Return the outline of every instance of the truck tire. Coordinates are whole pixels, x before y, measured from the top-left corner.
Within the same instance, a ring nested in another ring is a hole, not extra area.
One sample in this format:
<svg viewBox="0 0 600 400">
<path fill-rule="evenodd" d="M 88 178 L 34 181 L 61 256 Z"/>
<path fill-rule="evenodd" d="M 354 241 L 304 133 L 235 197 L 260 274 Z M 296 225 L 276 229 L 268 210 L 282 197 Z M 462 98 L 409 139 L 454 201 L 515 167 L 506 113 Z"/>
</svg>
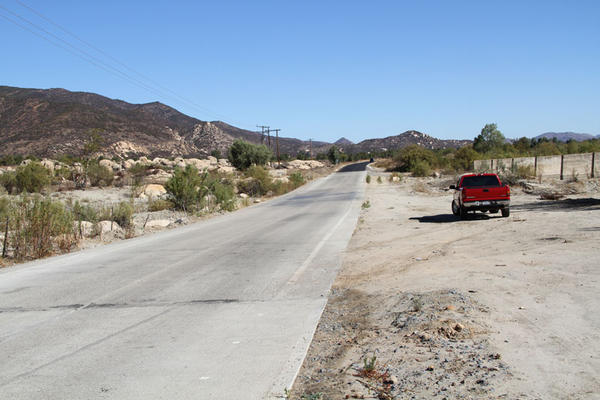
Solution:
<svg viewBox="0 0 600 400">
<path fill-rule="evenodd" d="M 510 208 L 508 207 L 506 207 L 501 209 L 501 213 L 502 217 L 508 217 L 510 214 Z"/>
<path fill-rule="evenodd" d="M 459 215 L 461 219 L 466 219 L 467 215 L 467 213 L 466 209 L 462 206 L 460 206 L 459 209 Z"/>
<path fill-rule="evenodd" d="M 452 205 L 451 207 L 453 215 L 458 216 L 459 216 L 460 213 L 459 208 L 455 201 L 452 201 Z"/>
</svg>

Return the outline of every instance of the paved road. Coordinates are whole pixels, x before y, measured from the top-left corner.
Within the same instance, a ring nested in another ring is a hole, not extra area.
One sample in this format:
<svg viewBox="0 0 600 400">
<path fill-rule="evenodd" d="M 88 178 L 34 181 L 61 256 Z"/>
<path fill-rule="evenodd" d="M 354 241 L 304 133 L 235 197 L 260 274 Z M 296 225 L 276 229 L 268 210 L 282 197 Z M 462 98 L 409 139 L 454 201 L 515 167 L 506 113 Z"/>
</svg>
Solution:
<svg viewBox="0 0 600 400">
<path fill-rule="evenodd" d="M 280 198 L 227 215 L 181 228 L 85 251 L 2 270 L 0 276 L 0 399 L 170 399 L 255 399 L 272 398 L 290 385 L 301 363 L 325 303 L 327 294 L 355 225 L 363 194 L 364 164 L 359 164 L 308 185 Z"/>
</svg>

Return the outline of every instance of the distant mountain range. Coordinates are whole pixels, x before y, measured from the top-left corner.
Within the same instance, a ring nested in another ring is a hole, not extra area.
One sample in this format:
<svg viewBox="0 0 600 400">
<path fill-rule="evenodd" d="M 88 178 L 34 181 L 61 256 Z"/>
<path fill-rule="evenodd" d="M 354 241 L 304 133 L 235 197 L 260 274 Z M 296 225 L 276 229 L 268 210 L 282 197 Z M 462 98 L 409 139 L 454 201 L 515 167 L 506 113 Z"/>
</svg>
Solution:
<svg viewBox="0 0 600 400">
<path fill-rule="evenodd" d="M 581 141 L 600 138 L 600 134 L 595 136 L 591 134 L 586 133 L 564 132 L 547 132 L 534 137 L 534 139 L 546 138 L 551 140 L 555 138 L 559 141 L 566 142 L 570 140 Z"/>
<path fill-rule="evenodd" d="M 224 155 L 234 140 L 240 138 L 250 142 L 268 144 L 269 139 L 256 132 L 235 127 L 220 121 L 206 122 L 186 115 L 162 103 L 133 104 L 92 93 L 70 91 L 63 89 L 29 89 L 5 86 L 0 86 L 0 155 L 11 154 L 28 154 L 44 157 L 54 157 L 64 154 L 80 155 L 93 132 L 101 136 L 101 152 L 107 156 L 206 156 L 216 149 Z M 356 144 L 343 137 L 334 143 L 345 152 L 364 152 L 396 149 L 412 144 L 416 144 L 431 148 L 459 147 L 472 142 L 467 140 L 440 140 L 416 131 L 408 131 L 399 135 L 378 139 L 367 139 Z M 293 138 L 279 137 L 280 152 L 295 155 L 301 151 L 307 151 L 312 148 L 314 154 L 325 151 L 333 144 L 320 141 L 309 142 Z M 271 137 L 271 147 L 275 150 L 275 138 Z"/>
</svg>

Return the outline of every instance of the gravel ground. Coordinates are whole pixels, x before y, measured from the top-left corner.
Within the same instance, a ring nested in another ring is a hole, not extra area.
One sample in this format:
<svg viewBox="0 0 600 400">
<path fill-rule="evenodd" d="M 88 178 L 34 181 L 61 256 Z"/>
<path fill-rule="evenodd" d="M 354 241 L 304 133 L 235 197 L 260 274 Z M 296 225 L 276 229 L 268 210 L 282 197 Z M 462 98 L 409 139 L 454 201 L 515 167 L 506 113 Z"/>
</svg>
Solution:
<svg viewBox="0 0 600 400">
<path fill-rule="evenodd" d="M 455 179 L 404 178 L 398 183 L 388 182 L 388 174 L 371 170 L 369 174 L 383 176 L 382 183 L 372 180 L 365 192 L 371 206 L 364 209 L 307 356 L 289 396 L 293 399 L 332 399 L 355 398 L 405 399 L 594 399 L 600 392 L 600 339 L 599 333 L 600 285 L 600 198 L 597 181 L 520 185 L 513 190 L 513 205 L 509 219 L 487 214 L 461 221 L 450 213 L 451 192 L 444 189 Z M 540 194 L 549 191 L 565 194 L 565 198 L 555 201 L 539 200 Z"/>
</svg>

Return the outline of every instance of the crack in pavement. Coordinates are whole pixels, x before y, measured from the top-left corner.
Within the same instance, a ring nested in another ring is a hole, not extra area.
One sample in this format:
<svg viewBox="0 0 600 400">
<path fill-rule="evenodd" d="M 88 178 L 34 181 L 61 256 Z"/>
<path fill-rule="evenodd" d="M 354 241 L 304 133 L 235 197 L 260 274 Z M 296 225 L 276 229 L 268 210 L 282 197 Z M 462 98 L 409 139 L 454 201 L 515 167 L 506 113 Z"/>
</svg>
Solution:
<svg viewBox="0 0 600 400">
<path fill-rule="evenodd" d="M 99 308 L 132 308 L 155 307 L 191 305 L 204 304 L 219 304 L 238 303 L 241 301 L 237 299 L 197 299 L 193 300 L 172 302 L 145 302 L 113 303 L 91 303 L 87 305 L 81 304 L 69 304 L 44 307 L 16 307 L 0 308 L 0 313 L 42 312 L 57 310 L 75 310 Z"/>
</svg>

